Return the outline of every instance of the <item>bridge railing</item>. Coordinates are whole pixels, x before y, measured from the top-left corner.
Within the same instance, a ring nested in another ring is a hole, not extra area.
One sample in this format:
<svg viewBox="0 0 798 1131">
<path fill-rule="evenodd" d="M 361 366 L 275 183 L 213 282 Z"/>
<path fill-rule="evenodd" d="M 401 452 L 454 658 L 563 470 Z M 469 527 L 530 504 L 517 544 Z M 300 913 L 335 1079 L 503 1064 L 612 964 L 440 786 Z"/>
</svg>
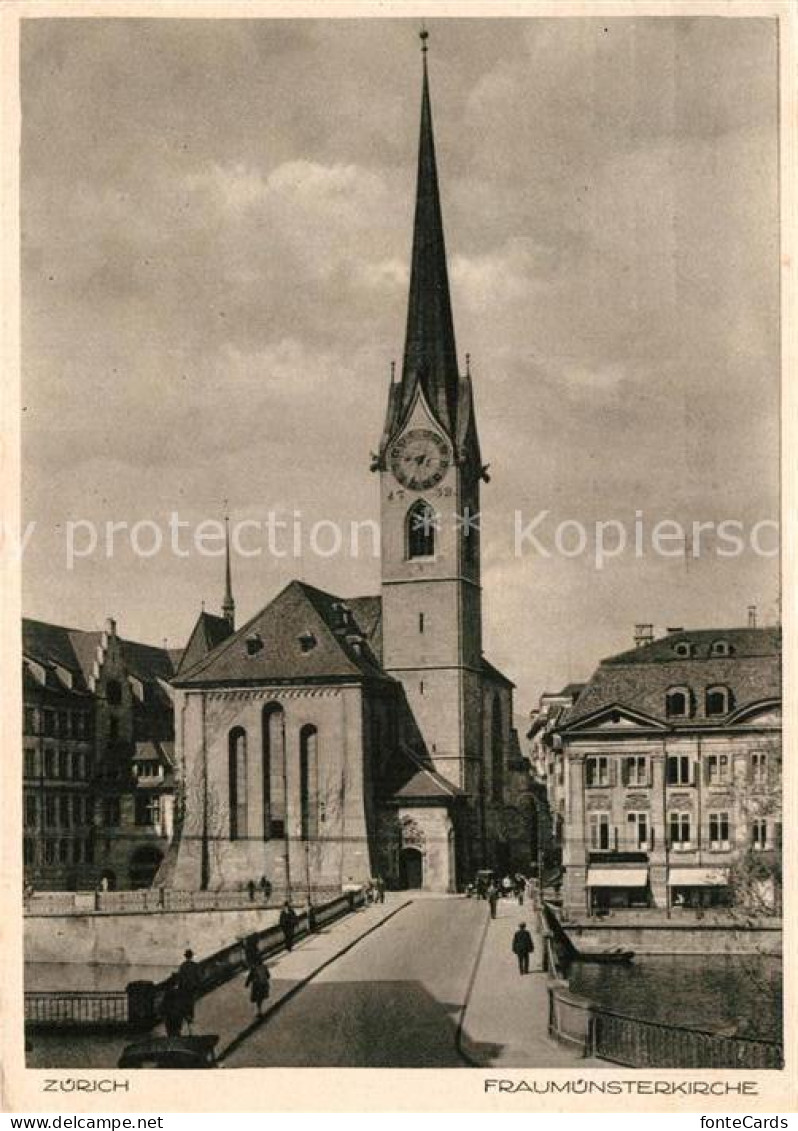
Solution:
<svg viewBox="0 0 798 1131">
<path fill-rule="evenodd" d="M 59 916 L 97 914 L 121 914 L 226 910 L 247 910 L 280 906 L 289 894 L 283 885 L 272 887 L 267 901 L 259 888 L 251 899 L 246 889 L 202 891 L 153 888 L 119 891 L 58 892 L 37 892 L 25 900 L 25 914 L 29 916 Z M 311 902 L 316 905 L 331 901 L 341 894 L 340 887 L 327 887 L 311 888 L 292 886 L 290 897 L 295 902 Z"/>
<path fill-rule="evenodd" d="M 777 1069 L 784 1067 L 783 1048 L 780 1043 L 751 1038 L 724 1035 L 631 1016 L 607 1009 L 574 994 L 561 984 L 551 983 L 549 987 L 549 1034 L 555 1039 L 580 1049 L 585 1057 L 596 1057 L 630 1067 L 662 1068 Z"/>
</svg>

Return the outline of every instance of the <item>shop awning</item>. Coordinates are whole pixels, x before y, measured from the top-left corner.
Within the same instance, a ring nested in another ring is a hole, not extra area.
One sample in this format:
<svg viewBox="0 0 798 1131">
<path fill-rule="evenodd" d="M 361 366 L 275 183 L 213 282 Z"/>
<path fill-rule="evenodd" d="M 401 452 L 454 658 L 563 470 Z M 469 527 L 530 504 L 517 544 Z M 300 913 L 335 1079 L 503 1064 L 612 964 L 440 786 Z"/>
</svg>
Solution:
<svg viewBox="0 0 798 1131">
<path fill-rule="evenodd" d="M 587 887 L 637 888 L 646 886 L 648 882 L 648 868 L 644 866 L 636 867 L 592 867 L 588 868 Z"/>
<path fill-rule="evenodd" d="M 667 882 L 669 887 L 695 887 L 726 886 L 728 882 L 728 869 L 724 868 L 694 867 L 690 868 L 674 868 L 670 869 Z"/>
</svg>

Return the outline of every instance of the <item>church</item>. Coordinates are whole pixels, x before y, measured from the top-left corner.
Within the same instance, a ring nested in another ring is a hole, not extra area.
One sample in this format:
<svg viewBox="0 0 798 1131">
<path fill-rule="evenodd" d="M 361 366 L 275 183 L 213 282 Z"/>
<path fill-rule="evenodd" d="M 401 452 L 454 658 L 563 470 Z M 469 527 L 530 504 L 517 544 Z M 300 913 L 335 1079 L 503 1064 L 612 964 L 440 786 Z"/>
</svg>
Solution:
<svg viewBox="0 0 798 1131">
<path fill-rule="evenodd" d="M 481 484 L 488 479 L 480 451 L 469 364 L 461 374 L 457 359 L 431 115 L 426 36 L 422 31 L 423 78 L 417 185 L 405 348 L 401 372 L 392 376 L 384 428 L 370 470 L 379 476 L 382 556 L 381 594 L 343 598 L 294 580 L 243 626 L 236 629 L 228 550 L 226 591 L 221 617 L 201 613 L 174 679 L 175 753 L 180 789 L 176 838 L 162 873 L 164 881 L 179 889 L 233 889 L 265 875 L 275 888 L 316 893 L 381 874 L 389 887 L 445 891 L 460 890 L 478 868 L 527 871 L 534 856 L 534 810 L 513 719 L 513 683 L 483 656 L 479 525 Z"/>
</svg>

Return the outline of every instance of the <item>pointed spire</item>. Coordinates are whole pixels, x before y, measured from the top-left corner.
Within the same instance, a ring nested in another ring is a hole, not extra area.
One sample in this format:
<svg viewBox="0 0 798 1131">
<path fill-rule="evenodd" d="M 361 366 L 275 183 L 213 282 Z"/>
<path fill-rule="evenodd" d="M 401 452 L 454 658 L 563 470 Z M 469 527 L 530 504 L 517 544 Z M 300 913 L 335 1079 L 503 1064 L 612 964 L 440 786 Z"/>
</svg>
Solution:
<svg viewBox="0 0 798 1131">
<path fill-rule="evenodd" d="M 229 515 L 225 513 L 225 537 L 226 541 L 225 552 L 226 565 L 225 566 L 225 590 L 224 599 L 222 605 L 222 614 L 224 618 L 229 624 L 232 630 L 235 626 L 235 603 L 232 594 L 230 550 Z"/>
<path fill-rule="evenodd" d="M 457 414 L 458 372 L 434 142 L 427 62 L 429 33 L 423 27 L 420 33 L 423 63 L 422 97 L 416 201 L 407 325 L 402 377 L 403 392 L 400 410 L 402 416 L 409 407 L 417 386 L 421 385 L 429 405 L 449 434 L 455 436 Z"/>
</svg>

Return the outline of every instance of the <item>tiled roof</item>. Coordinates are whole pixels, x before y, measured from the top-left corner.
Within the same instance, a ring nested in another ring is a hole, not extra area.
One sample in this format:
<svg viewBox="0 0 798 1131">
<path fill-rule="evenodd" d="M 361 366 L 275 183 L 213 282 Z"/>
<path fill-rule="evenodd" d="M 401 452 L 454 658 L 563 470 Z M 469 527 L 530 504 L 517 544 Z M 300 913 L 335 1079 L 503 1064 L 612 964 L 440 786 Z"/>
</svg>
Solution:
<svg viewBox="0 0 798 1131">
<path fill-rule="evenodd" d="M 714 685 L 728 687 L 732 694 L 732 715 L 746 706 L 781 698 L 781 637 L 778 629 L 701 630 L 675 633 L 650 644 L 604 659 L 572 708 L 566 714 L 561 724 L 565 729 L 612 706 L 624 707 L 663 723 L 688 726 L 717 725 L 722 719 L 703 717 L 703 697 L 706 689 Z M 694 717 L 682 720 L 668 719 L 665 712 L 666 693 L 673 687 L 688 687 L 695 697 L 696 709 Z M 710 655 L 711 643 L 723 640 L 731 646 L 731 655 L 724 657 Z M 680 643 L 690 645 L 693 654 L 679 657 L 674 646 Z"/>
<path fill-rule="evenodd" d="M 380 595 L 366 595 L 344 599 L 345 603 L 351 610 L 360 629 L 366 637 L 371 649 L 378 661 L 382 664 L 382 649 L 383 645 L 382 628 L 382 600 Z"/>
<path fill-rule="evenodd" d="M 102 636 L 100 631 L 85 631 L 23 617 L 22 628 L 22 654 L 46 665 L 58 664 L 74 674 L 76 690 L 86 690 Z M 145 682 L 153 682 L 159 679 L 167 681 L 173 677 L 175 668 L 171 655 L 166 649 L 119 638 L 123 657 L 129 672 Z"/>
<path fill-rule="evenodd" d="M 208 613 L 203 610 L 199 615 L 177 667 L 177 674 L 187 671 L 198 663 L 215 648 L 233 633 L 230 624 L 226 618 Z"/>
<path fill-rule="evenodd" d="M 204 685 L 218 683 L 300 682 L 333 679 L 356 680 L 366 678 L 388 679 L 372 651 L 349 602 L 302 582 L 292 581 L 254 617 L 192 668 L 181 672 L 175 682 L 179 686 Z"/>
<path fill-rule="evenodd" d="M 407 747 L 401 746 L 396 752 L 398 760 L 404 764 L 407 773 L 401 785 L 390 794 L 393 801 L 427 801 L 438 800 L 443 804 L 465 796 L 464 792 L 437 772 L 432 765 L 424 762 Z"/>
</svg>

